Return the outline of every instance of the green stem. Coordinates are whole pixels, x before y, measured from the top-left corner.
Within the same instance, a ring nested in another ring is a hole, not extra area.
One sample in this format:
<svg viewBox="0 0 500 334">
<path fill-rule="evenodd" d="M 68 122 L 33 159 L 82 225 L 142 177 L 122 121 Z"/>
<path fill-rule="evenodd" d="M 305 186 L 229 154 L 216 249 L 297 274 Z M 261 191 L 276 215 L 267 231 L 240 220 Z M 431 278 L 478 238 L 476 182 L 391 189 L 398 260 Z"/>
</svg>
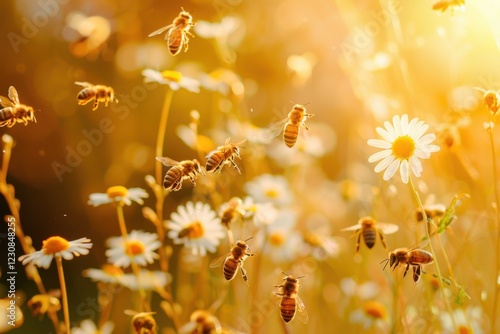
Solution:
<svg viewBox="0 0 500 334">
<path fill-rule="evenodd" d="M 69 313 L 68 300 L 64 274 L 62 263 L 62 258 L 59 256 L 55 256 L 57 267 L 60 284 L 62 297 L 63 306 L 63 310 L 65 323 L 66 333 L 70 334 L 70 320 Z"/>
<path fill-rule="evenodd" d="M 424 222 L 425 222 L 427 239 L 429 240 L 429 248 L 432 255 L 434 259 L 434 264 L 436 272 L 438 279 L 439 287 L 442 295 L 443 301 L 452 321 L 454 328 L 458 328 L 455 321 L 452 310 L 447 299 L 441 273 L 436 255 L 432 243 L 430 239 L 430 232 L 429 227 L 428 218 L 425 212 L 422 202 L 418 193 L 413 183 L 413 181 L 410 174 L 409 181 L 410 187 L 420 209 L 422 213 Z"/>
</svg>

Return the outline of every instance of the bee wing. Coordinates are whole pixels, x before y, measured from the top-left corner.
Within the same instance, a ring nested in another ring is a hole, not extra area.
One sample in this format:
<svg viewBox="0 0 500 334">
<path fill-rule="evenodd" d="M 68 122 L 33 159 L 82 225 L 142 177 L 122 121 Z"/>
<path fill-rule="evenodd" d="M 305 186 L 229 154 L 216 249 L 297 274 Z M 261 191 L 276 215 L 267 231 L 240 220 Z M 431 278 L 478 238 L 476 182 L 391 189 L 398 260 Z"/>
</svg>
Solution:
<svg viewBox="0 0 500 334">
<path fill-rule="evenodd" d="M 429 239 L 425 240 L 415 244 L 408 248 L 408 252 L 407 253 L 414 250 L 419 248 L 423 248 L 428 244 L 429 240 L 427 240 Z"/>
<path fill-rule="evenodd" d="M 229 252 L 216 258 L 210 263 L 210 268 L 216 268 L 220 266 L 231 253 L 232 252 Z"/>
<path fill-rule="evenodd" d="M 305 324 L 308 322 L 309 318 L 308 313 L 301 298 L 297 295 L 296 298 L 296 303 L 298 312 L 296 314 L 299 320 Z"/>
<path fill-rule="evenodd" d="M 162 33 L 163 32 L 168 29 L 172 27 L 174 25 L 172 24 L 165 26 L 157 30 L 156 30 L 148 35 L 148 37 L 152 37 Z"/>
<path fill-rule="evenodd" d="M 15 105 L 19 105 L 20 104 L 17 91 L 14 86 L 10 86 L 8 91 L 8 95 L 10 99 Z"/>
<path fill-rule="evenodd" d="M 376 227 L 380 230 L 385 234 L 391 234 L 396 232 L 399 228 L 399 226 L 394 224 L 389 223 L 385 223 L 377 222 Z"/>
<path fill-rule="evenodd" d="M 266 128 L 264 130 L 264 139 L 271 139 L 278 136 L 283 130 L 284 125 L 288 120 L 288 118 L 285 118 L 285 119 L 272 123 Z"/>
<path fill-rule="evenodd" d="M 156 157 L 156 160 L 161 162 L 164 165 L 168 167 L 172 166 L 176 166 L 179 165 L 179 162 L 170 158 L 166 157 Z"/>
<path fill-rule="evenodd" d="M 6 107 L 14 107 L 15 105 L 12 100 L 4 96 L 0 96 L 0 102 L 1 106 Z"/>
<path fill-rule="evenodd" d="M 362 225 L 360 224 L 354 224 L 356 225 L 352 225 L 352 226 L 341 229 L 341 231 L 355 231 L 362 228 Z"/>
<path fill-rule="evenodd" d="M 85 87 L 91 87 L 94 85 L 88 82 L 78 82 L 78 81 L 74 83 L 77 85 L 79 85 Z"/>
</svg>

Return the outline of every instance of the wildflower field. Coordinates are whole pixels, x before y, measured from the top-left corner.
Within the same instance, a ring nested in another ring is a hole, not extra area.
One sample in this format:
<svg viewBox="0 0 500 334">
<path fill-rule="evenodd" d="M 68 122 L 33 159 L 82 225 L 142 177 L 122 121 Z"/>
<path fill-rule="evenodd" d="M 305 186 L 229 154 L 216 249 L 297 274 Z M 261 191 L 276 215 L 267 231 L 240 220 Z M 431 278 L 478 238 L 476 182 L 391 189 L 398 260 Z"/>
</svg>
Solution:
<svg viewBox="0 0 500 334">
<path fill-rule="evenodd" d="M 497 122 L 500 98 L 500 2 L 493 0 L 284 0 L 270 1 L 230 0 L 102 0 L 8 0 L 0 3 L 3 44 L 0 66 L 0 194 L 0 333 L 82 334 L 357 333 L 500 333 L 500 196 L 499 169 L 500 137 Z"/>
</svg>

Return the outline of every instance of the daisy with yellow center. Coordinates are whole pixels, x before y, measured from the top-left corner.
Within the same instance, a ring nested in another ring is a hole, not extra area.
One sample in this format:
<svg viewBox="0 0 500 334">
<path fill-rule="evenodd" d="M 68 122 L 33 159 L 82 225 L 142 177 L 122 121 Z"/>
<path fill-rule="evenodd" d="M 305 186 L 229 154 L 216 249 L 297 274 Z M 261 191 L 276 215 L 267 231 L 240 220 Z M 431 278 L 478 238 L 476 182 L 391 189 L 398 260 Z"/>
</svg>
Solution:
<svg viewBox="0 0 500 334">
<path fill-rule="evenodd" d="M 190 249 L 193 255 L 205 256 L 207 252 L 215 252 L 220 241 L 225 235 L 225 230 L 215 212 L 207 204 L 200 202 L 195 203 L 189 202 L 184 206 L 178 206 L 177 211 L 171 214 L 171 219 L 166 225 L 169 231 L 167 236 L 172 239 L 175 244 L 181 244 Z"/>
<path fill-rule="evenodd" d="M 133 263 L 141 266 L 145 266 L 154 262 L 154 260 L 159 258 L 158 254 L 153 252 L 161 246 L 160 242 L 157 238 L 157 234 L 134 230 L 129 233 L 125 239 L 123 236 L 110 238 L 105 242 L 109 248 L 105 253 L 108 258 L 108 262 L 117 267 L 127 268 Z"/>
<path fill-rule="evenodd" d="M 369 300 L 364 302 L 362 306 L 358 309 L 354 311 L 350 314 L 350 318 L 351 322 L 361 324 L 365 330 L 373 327 L 377 327 L 384 330 L 385 333 L 389 328 L 387 308 L 381 302 L 374 300 Z"/>
<path fill-rule="evenodd" d="M 141 72 L 144 77 L 144 82 L 148 83 L 151 82 L 155 82 L 164 85 L 168 85 L 171 90 L 175 91 L 183 88 L 191 92 L 197 93 L 201 90 L 199 88 L 200 84 L 198 80 L 184 76 L 181 72 L 169 70 L 165 70 L 161 72 L 156 70 L 150 69 L 145 69 Z"/>
<path fill-rule="evenodd" d="M 437 138 L 433 133 L 425 134 L 429 126 L 415 117 L 409 122 L 407 114 L 400 116 L 397 115 L 393 117 L 393 123 L 384 122 L 385 129 L 377 127 L 376 131 L 384 139 L 372 139 L 368 140 L 368 145 L 382 149 L 382 151 L 375 153 L 368 158 L 369 163 L 380 161 L 375 167 L 375 172 L 380 172 L 385 169 L 383 177 L 386 181 L 392 178 L 399 168 L 402 182 L 407 184 L 410 176 L 410 170 L 418 178 L 423 170 L 419 159 L 428 159 L 431 153 L 439 151 L 439 146 L 430 144 Z"/>
<path fill-rule="evenodd" d="M 292 200 L 291 191 L 286 178 L 280 175 L 263 174 L 246 183 L 244 187 L 246 192 L 254 199 L 256 203 L 264 203 L 269 202 L 279 206 L 290 204 Z"/>
<path fill-rule="evenodd" d="M 148 198 L 149 194 L 144 189 L 140 188 L 132 188 L 128 189 L 122 186 L 113 186 L 107 189 L 106 193 L 92 193 L 89 197 L 88 204 L 95 207 L 104 204 L 116 202 L 118 203 L 122 203 L 129 206 L 131 205 L 133 201 L 141 205 L 145 204 L 144 203 L 143 198 Z"/>
<path fill-rule="evenodd" d="M 43 241 L 42 250 L 19 257 L 19 261 L 22 261 L 23 265 L 31 264 L 48 269 L 51 263 L 53 258 L 55 258 L 58 271 L 62 298 L 66 332 L 70 333 L 70 322 L 68 304 L 68 300 L 64 275 L 62 264 L 62 259 L 70 260 L 77 256 L 89 254 L 89 250 L 93 245 L 88 238 L 82 238 L 72 241 L 68 241 L 60 236 L 54 236 Z"/>
<path fill-rule="evenodd" d="M 82 276 L 90 278 L 93 282 L 99 282 L 119 284 L 123 284 L 124 273 L 122 269 L 111 264 L 104 264 L 101 269 L 92 269 L 94 268 L 87 269 L 82 272 Z"/>
<path fill-rule="evenodd" d="M 114 327 L 115 327 L 113 322 L 109 321 L 107 321 L 99 326 L 99 329 L 96 325 L 92 320 L 88 319 L 81 321 L 80 326 L 78 327 L 73 327 L 71 331 L 71 334 L 109 334 L 113 333 Z"/>
</svg>

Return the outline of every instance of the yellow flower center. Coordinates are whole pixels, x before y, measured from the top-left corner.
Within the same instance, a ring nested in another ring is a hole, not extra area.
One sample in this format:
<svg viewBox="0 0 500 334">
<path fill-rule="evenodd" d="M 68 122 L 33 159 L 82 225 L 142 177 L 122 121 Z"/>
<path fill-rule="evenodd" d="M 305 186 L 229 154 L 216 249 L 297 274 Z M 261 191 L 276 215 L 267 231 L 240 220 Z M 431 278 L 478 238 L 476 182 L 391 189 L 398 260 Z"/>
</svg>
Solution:
<svg viewBox="0 0 500 334">
<path fill-rule="evenodd" d="M 265 195 L 269 198 L 273 198 L 271 199 L 278 198 L 279 193 L 275 190 L 277 189 L 268 189 L 265 191 Z"/>
<path fill-rule="evenodd" d="M 386 317 L 386 310 L 384 306 L 380 302 L 376 301 L 368 301 L 363 305 L 363 309 L 366 315 L 367 315 L 372 318 L 377 319 L 382 319 Z"/>
<path fill-rule="evenodd" d="M 186 237 L 190 239 L 194 239 L 202 237 L 204 234 L 204 228 L 201 222 L 195 221 L 188 225 L 183 229 L 179 232 L 178 237 L 181 238 Z"/>
<path fill-rule="evenodd" d="M 410 136 L 406 135 L 405 136 L 401 136 L 397 138 L 396 139 L 393 143 L 392 146 L 392 152 L 394 156 L 398 159 L 404 160 L 408 160 L 414 153 L 416 146 L 414 141 Z"/>
<path fill-rule="evenodd" d="M 306 232 L 303 237 L 305 242 L 315 247 L 320 247 L 322 246 L 322 242 L 320 239 L 317 234 Z"/>
<path fill-rule="evenodd" d="M 182 73 L 175 71 L 167 70 L 165 70 L 161 72 L 162 75 L 165 79 L 176 82 L 180 82 L 182 78 Z"/>
<path fill-rule="evenodd" d="M 471 334 L 472 332 L 472 330 L 468 327 L 464 325 L 459 325 L 457 331 L 458 334 Z"/>
<path fill-rule="evenodd" d="M 43 244 L 42 249 L 44 249 L 46 255 L 47 254 L 55 254 L 63 251 L 68 249 L 70 245 L 68 241 L 62 237 L 56 236 L 55 237 L 51 237 L 43 241 Z"/>
<path fill-rule="evenodd" d="M 125 251 L 127 255 L 131 256 L 135 256 L 141 254 L 143 254 L 145 249 L 144 245 L 142 242 L 135 240 L 130 240 L 132 241 L 127 241 L 125 244 Z"/>
<path fill-rule="evenodd" d="M 109 275 L 114 276 L 121 276 L 124 274 L 122 269 L 110 264 L 104 264 L 102 267 L 103 272 L 104 272 Z"/>
<path fill-rule="evenodd" d="M 278 233 L 274 233 L 270 235 L 269 236 L 269 240 L 272 245 L 279 246 L 283 244 L 284 243 L 284 239 L 283 235 L 282 235 Z"/>
<path fill-rule="evenodd" d="M 128 189 L 122 186 L 114 186 L 109 188 L 108 187 L 107 193 L 108 197 L 113 199 L 115 198 L 122 197 L 126 197 L 128 194 Z"/>
</svg>

